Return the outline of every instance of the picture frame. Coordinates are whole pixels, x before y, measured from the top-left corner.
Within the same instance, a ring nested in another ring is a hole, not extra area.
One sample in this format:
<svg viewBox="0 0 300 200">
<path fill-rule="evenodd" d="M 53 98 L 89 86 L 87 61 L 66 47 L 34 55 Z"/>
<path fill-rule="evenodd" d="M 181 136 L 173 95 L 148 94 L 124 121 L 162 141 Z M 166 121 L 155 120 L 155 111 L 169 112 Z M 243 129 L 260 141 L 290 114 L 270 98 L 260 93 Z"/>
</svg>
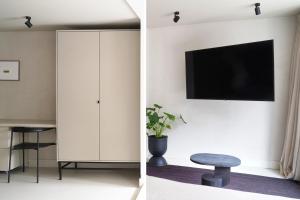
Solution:
<svg viewBox="0 0 300 200">
<path fill-rule="evenodd" d="M 0 60 L 0 81 L 19 81 L 20 79 L 20 61 L 18 60 Z"/>
</svg>

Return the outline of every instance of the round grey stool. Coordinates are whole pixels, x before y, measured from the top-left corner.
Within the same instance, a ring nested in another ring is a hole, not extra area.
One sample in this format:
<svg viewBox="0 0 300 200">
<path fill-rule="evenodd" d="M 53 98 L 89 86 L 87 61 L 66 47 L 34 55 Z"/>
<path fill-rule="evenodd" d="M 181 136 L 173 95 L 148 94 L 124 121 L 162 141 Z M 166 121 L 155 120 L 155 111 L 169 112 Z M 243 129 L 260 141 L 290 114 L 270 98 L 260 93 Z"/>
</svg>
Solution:
<svg viewBox="0 0 300 200">
<path fill-rule="evenodd" d="M 230 182 L 230 168 L 233 167 L 237 166 L 241 164 L 241 160 L 240 159 L 233 156 L 228 155 L 216 154 L 202 153 L 198 153 L 200 154 L 195 154 L 190 157 L 191 161 L 198 164 L 214 166 L 215 168 L 214 173 L 212 174 L 204 174 L 202 177 L 202 184 L 205 185 L 217 187 L 223 187 L 229 184 Z"/>
</svg>

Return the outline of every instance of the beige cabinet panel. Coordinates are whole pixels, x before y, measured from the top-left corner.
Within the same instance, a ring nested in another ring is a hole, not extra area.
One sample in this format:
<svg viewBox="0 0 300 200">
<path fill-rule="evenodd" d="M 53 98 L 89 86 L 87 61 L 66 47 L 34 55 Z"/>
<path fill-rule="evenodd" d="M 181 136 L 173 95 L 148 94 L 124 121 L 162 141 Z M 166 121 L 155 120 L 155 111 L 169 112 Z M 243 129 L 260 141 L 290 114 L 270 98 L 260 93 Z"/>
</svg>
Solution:
<svg viewBox="0 0 300 200">
<path fill-rule="evenodd" d="M 99 105 L 97 102 L 99 98 L 99 32 L 94 32 L 80 31 L 76 32 L 72 31 L 59 31 L 57 34 L 57 117 L 58 161 L 92 161 L 99 160 Z"/>
<path fill-rule="evenodd" d="M 139 31 L 105 31 L 100 33 L 100 160 L 103 161 L 122 162 L 139 161 L 139 154 L 140 150 L 139 145 L 139 63 L 140 65 L 139 56 Z"/>
</svg>

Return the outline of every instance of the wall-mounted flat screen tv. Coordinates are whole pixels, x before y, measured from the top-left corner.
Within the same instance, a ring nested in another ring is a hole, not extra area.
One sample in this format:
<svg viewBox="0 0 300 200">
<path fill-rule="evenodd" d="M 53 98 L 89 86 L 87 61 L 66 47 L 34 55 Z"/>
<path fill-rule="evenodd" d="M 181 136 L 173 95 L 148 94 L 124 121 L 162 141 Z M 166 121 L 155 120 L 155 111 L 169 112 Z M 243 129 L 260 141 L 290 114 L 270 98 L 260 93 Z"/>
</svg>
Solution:
<svg viewBox="0 0 300 200">
<path fill-rule="evenodd" d="M 200 50 L 189 51 L 185 53 L 186 63 L 186 90 L 188 99 L 204 99 L 227 100 L 240 100 L 263 101 L 274 101 L 274 44 L 273 40 L 272 40 L 249 43 L 213 48 Z"/>
</svg>

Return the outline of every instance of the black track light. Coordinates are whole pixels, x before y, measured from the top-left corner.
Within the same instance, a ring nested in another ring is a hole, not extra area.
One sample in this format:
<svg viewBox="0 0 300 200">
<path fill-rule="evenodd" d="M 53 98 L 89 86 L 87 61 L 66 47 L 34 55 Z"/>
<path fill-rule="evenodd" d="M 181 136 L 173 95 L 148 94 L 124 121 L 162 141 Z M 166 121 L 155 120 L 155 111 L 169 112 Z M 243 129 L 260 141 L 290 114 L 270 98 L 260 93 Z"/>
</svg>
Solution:
<svg viewBox="0 0 300 200">
<path fill-rule="evenodd" d="M 29 16 L 24 17 L 27 19 L 25 23 L 25 25 L 29 28 L 31 28 L 33 26 L 31 22 L 30 23 L 31 17 Z"/>
<path fill-rule="evenodd" d="M 178 22 L 180 18 L 179 15 L 179 11 L 175 11 L 177 12 L 174 12 L 174 16 L 173 20 L 176 24 Z"/>
<path fill-rule="evenodd" d="M 260 3 L 255 3 L 255 13 L 256 15 L 260 15 L 261 13 L 260 7 Z"/>
</svg>

